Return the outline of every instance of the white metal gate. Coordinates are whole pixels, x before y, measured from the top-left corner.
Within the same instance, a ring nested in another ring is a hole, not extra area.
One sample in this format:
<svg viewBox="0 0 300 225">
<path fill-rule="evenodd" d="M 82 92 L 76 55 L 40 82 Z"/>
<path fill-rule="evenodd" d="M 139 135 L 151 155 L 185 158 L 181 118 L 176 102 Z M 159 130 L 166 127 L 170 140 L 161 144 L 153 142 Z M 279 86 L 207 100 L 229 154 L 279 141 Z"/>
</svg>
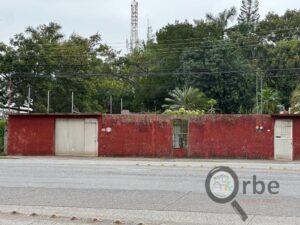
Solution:
<svg viewBox="0 0 300 225">
<path fill-rule="evenodd" d="M 275 141 L 274 145 L 275 149 L 274 156 L 275 154 L 275 160 L 293 160 L 293 135 L 292 131 L 293 127 L 293 123 L 292 120 L 276 120 L 275 123 L 274 139 Z"/>
<path fill-rule="evenodd" d="M 55 151 L 56 155 L 63 156 L 98 156 L 98 123 L 97 119 L 56 119 L 55 136 Z"/>
</svg>

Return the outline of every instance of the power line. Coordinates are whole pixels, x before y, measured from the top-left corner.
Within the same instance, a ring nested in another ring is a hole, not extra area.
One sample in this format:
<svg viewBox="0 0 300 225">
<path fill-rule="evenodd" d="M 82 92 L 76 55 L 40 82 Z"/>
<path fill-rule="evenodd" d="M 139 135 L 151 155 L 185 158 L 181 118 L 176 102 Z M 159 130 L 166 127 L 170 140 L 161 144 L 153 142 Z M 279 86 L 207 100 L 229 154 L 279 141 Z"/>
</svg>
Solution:
<svg viewBox="0 0 300 225">
<path fill-rule="evenodd" d="M 183 38 L 181 39 L 168 39 L 160 40 L 160 43 L 155 43 L 153 44 L 165 45 L 184 44 L 188 42 L 186 41 L 193 41 L 198 40 L 200 41 L 196 41 L 204 44 L 209 42 L 211 41 L 203 41 L 203 38 L 189 38 L 183 39 Z M 295 28 L 291 29 L 278 29 L 270 30 L 263 32 L 255 32 L 253 33 L 254 37 L 259 34 L 265 34 L 265 35 L 270 33 L 271 32 L 289 31 L 293 31 L 300 32 L 299 28 Z M 224 40 L 214 40 L 217 42 L 221 42 Z M 124 44 L 121 46 L 125 46 L 125 42 L 118 42 Z M 245 34 L 243 37 L 247 37 Z M 171 44 L 167 43 L 170 42 L 171 42 Z M 177 43 L 172 43 L 172 42 L 176 42 Z M 258 37 L 261 38 L 263 37 Z M 221 34 L 220 36 L 222 36 Z M 107 44 L 109 44 L 108 42 Z M 119 45 L 118 47 L 120 47 Z"/>
<path fill-rule="evenodd" d="M 181 53 L 185 50 L 193 51 L 194 52 L 201 51 L 209 49 L 217 50 L 218 49 L 222 49 L 225 47 L 231 49 L 235 48 L 240 49 L 245 49 L 254 47 L 263 46 L 263 44 L 259 43 L 251 45 L 246 45 L 238 46 L 240 45 L 235 45 L 235 43 L 224 43 L 230 46 L 222 45 L 218 45 L 204 46 L 194 47 L 184 46 L 181 48 L 167 48 L 169 49 L 161 48 L 155 48 L 150 50 L 161 54 L 167 53 L 165 54 L 174 53 Z M 60 58 L 68 57 L 81 59 L 85 59 L 83 58 L 79 58 L 82 57 L 93 57 L 96 59 L 100 60 L 95 53 L 84 53 L 72 54 L 68 53 L 68 54 L 63 53 L 59 54 L 55 53 L 50 53 L 52 52 L 41 54 L 43 55 L 38 55 L 38 52 L 34 54 L 31 55 L 31 51 L 27 54 L 21 55 L 22 57 L 29 56 L 34 57 L 32 56 L 38 57 L 42 57 L 46 59 L 50 59 L 50 55 L 52 57 L 62 57 Z M 228 44 L 233 44 L 231 45 Z"/>
<path fill-rule="evenodd" d="M 300 31 L 298 27 L 297 28 L 293 28 L 281 29 L 277 29 L 269 30 L 262 32 L 256 32 L 252 33 L 254 36 L 260 34 L 264 35 L 269 34 L 273 32 L 288 31 L 295 31 L 299 32 Z M 178 40 L 182 41 L 195 40 L 200 40 L 204 38 L 187 38 L 185 39 L 169 39 L 161 40 L 162 42 L 166 41 L 167 42 L 173 42 Z M 221 41 L 220 39 L 219 41 Z"/>
<path fill-rule="evenodd" d="M 296 27 L 298 28 L 293 28 L 275 29 L 269 29 L 265 31 L 257 32 L 253 32 L 253 35 L 257 35 L 261 34 L 264 35 L 269 34 L 273 32 L 279 32 L 284 31 L 288 32 L 289 31 L 293 31 L 300 32 L 300 27 Z M 160 41 L 163 42 L 174 42 L 181 41 L 198 40 L 202 40 L 203 44 L 204 43 L 207 41 L 203 41 L 203 38 L 198 38 L 194 37 L 196 38 L 188 38 L 182 39 L 184 38 L 174 39 L 165 39 Z M 124 45 L 122 46 L 126 46 L 126 42 L 125 41 L 122 41 L 118 42 L 103 42 L 104 45 L 122 44 Z M 48 43 L 40 44 L 38 45 L 46 46 L 50 46 L 60 44 L 69 44 L 65 41 L 64 42 L 52 43 Z M 221 41 L 223 40 L 219 40 L 217 41 Z M 162 44 L 164 43 L 159 43 Z M 34 42 L 33 44 L 35 44 Z"/>
<path fill-rule="evenodd" d="M 188 38 L 184 39 L 167 39 L 159 41 L 162 43 L 155 43 L 153 44 L 165 45 L 184 44 L 187 42 L 185 41 L 191 41 L 200 40 L 195 43 L 201 43 L 205 44 L 210 42 L 212 41 L 203 41 L 203 38 Z M 56 43 L 45 43 L 41 44 L 37 43 L 31 43 L 32 45 L 37 46 L 52 46 L 52 48 L 59 48 L 63 46 L 67 49 L 68 49 L 69 46 L 64 46 L 64 43 L 65 44 L 69 44 L 66 42 L 58 42 Z M 299 28 L 287 28 L 285 29 L 276 29 L 270 30 L 263 32 L 254 32 L 253 34 L 255 35 L 268 33 L 272 32 L 289 31 L 293 31 L 300 32 Z M 105 43 L 98 45 L 110 45 L 109 41 Z M 126 47 L 126 42 L 114 42 L 117 43 L 122 43 L 124 44 L 123 47 Z M 223 42 L 223 40 L 215 40 L 215 42 Z M 69 45 L 73 47 L 77 47 L 79 46 L 77 46 L 73 44 Z M 168 44 L 168 42 L 177 42 L 175 43 Z"/>
<path fill-rule="evenodd" d="M 74 67 L 74 68 L 90 66 L 91 65 L 90 63 L 80 64 L 66 64 L 62 63 L 58 64 L 31 64 L 27 63 L 25 64 L 5 65 L 0 65 L 0 69 L 4 70 L 15 69 L 25 67 L 34 67 L 38 68 L 47 67 L 56 67 L 57 69 L 62 68 L 70 68 Z M 272 58 L 267 59 L 264 57 L 255 57 L 245 58 L 246 62 L 247 60 L 254 61 L 265 62 L 269 63 L 271 62 L 275 62 L 279 63 L 280 62 L 284 63 L 288 60 L 299 60 L 299 55 L 286 55 L 290 57 L 285 57 L 284 59 Z M 147 66 L 152 66 L 159 65 L 159 62 L 157 61 L 150 62 L 148 61 L 146 62 Z M 205 63 L 216 63 L 216 61 L 214 60 L 209 60 L 205 59 Z M 150 73 L 152 72 L 150 71 L 149 71 Z"/>
<path fill-rule="evenodd" d="M 82 78 L 95 77 L 108 76 L 108 75 L 112 77 L 115 76 L 129 76 L 129 74 L 108 72 L 97 73 L 71 74 L 64 73 L 50 74 L 34 74 L 26 72 L 19 72 L 11 76 L 25 76 L 39 78 L 43 78 L 43 76 L 48 76 L 54 78 L 64 77 L 69 78 Z M 223 74 L 231 74 L 244 75 L 242 74 L 249 76 L 249 75 L 254 76 L 253 73 L 258 72 L 266 72 L 264 73 L 273 72 L 296 71 L 300 71 L 300 67 L 296 67 L 294 68 L 277 69 L 261 70 L 261 69 L 246 71 L 237 70 L 225 71 L 207 71 L 193 72 L 189 72 L 185 75 L 202 75 Z M 183 75 L 183 72 L 174 72 L 171 71 L 167 72 L 153 72 L 149 74 L 149 76 L 154 75 Z M 266 77 L 286 77 L 293 76 L 293 74 L 287 75 L 288 74 L 285 74 L 281 75 L 270 75 Z M 146 73 L 131 73 L 136 75 L 140 74 L 143 75 Z M 299 75 L 298 73 L 297 76 Z"/>
</svg>

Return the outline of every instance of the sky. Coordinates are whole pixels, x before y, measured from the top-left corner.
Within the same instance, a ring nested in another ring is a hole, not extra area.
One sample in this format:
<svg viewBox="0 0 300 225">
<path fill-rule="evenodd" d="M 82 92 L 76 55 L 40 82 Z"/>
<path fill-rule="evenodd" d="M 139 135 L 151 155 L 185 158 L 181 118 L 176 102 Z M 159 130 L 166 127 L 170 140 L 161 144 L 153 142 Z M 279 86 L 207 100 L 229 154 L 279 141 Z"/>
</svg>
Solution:
<svg viewBox="0 0 300 225">
<path fill-rule="evenodd" d="M 80 35 L 87 37 L 98 32 L 102 37 L 103 41 L 116 49 L 126 49 L 126 39 L 130 37 L 130 5 L 133 0 L 0 0 L 0 41 L 7 43 L 13 35 L 23 32 L 26 26 L 36 26 L 40 24 L 47 24 L 52 21 L 59 23 L 63 27 L 62 31 L 67 36 L 74 32 Z M 241 4 L 241 0 L 138 0 L 139 4 L 139 37 L 146 40 L 147 28 L 147 18 L 149 20 L 154 32 L 169 23 L 173 23 L 177 20 L 182 21 L 187 20 L 191 22 L 195 19 L 204 19 L 207 12 L 216 14 L 221 11 L 232 6 L 240 8 Z M 268 12 L 272 11 L 281 15 L 288 9 L 300 9 L 300 4 L 299 0 L 260 0 L 260 13 L 263 18 Z"/>
</svg>

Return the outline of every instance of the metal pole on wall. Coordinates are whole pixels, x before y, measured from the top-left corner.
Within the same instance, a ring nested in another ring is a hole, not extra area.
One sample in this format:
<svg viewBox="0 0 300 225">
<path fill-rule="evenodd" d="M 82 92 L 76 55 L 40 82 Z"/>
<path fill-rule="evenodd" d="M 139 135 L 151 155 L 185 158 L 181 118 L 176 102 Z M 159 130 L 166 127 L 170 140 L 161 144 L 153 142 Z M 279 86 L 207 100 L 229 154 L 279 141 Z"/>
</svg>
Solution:
<svg viewBox="0 0 300 225">
<path fill-rule="evenodd" d="M 47 113 L 49 113 L 50 109 L 50 91 L 48 91 L 47 96 Z"/>
<path fill-rule="evenodd" d="M 263 114 L 263 74 L 261 74 L 261 114 Z"/>
<path fill-rule="evenodd" d="M 112 114 L 112 96 L 110 96 L 110 114 Z"/>
<path fill-rule="evenodd" d="M 11 76 L 9 76 L 9 96 L 8 103 L 9 111 L 8 109 L 9 113 L 11 110 L 11 106 L 12 92 L 12 85 Z"/>
<path fill-rule="evenodd" d="M 71 112 L 74 113 L 74 92 L 72 92 L 72 96 L 71 101 L 72 101 L 71 106 Z"/>
<path fill-rule="evenodd" d="M 263 106 L 264 108 L 263 103 L 263 99 L 264 101 L 263 96 L 263 73 L 261 73 L 261 127 L 260 127 L 262 131 L 263 129 Z"/>
<path fill-rule="evenodd" d="M 256 109 L 257 112 L 257 116 L 259 113 L 259 101 L 258 86 L 258 72 L 256 72 L 256 105 L 257 111 Z"/>
<path fill-rule="evenodd" d="M 28 114 L 30 111 L 30 105 L 31 95 L 30 97 L 31 93 L 31 89 L 29 86 L 28 91 Z"/>
<path fill-rule="evenodd" d="M 121 98 L 121 113 L 122 115 L 123 107 L 123 98 Z"/>
<path fill-rule="evenodd" d="M 4 129 L 4 153 L 7 154 L 7 123 Z"/>
</svg>

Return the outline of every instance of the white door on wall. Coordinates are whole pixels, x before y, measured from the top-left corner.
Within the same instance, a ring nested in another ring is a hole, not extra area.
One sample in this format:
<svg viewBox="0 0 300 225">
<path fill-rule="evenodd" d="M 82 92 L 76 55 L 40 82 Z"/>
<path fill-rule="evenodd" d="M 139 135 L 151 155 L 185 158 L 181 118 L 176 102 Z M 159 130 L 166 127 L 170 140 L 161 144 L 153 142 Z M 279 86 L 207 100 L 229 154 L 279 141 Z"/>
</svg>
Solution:
<svg viewBox="0 0 300 225">
<path fill-rule="evenodd" d="M 274 151 L 275 160 L 293 160 L 293 131 L 292 133 L 293 128 L 293 124 L 292 120 L 276 120 L 275 122 L 274 141 L 275 139 L 274 148 L 275 153 Z"/>
<path fill-rule="evenodd" d="M 55 151 L 56 155 L 65 156 L 98 156 L 98 124 L 97 119 L 56 119 L 55 136 Z"/>
<path fill-rule="evenodd" d="M 97 119 L 85 119 L 85 154 L 88 156 L 98 156 L 98 123 Z"/>
</svg>

